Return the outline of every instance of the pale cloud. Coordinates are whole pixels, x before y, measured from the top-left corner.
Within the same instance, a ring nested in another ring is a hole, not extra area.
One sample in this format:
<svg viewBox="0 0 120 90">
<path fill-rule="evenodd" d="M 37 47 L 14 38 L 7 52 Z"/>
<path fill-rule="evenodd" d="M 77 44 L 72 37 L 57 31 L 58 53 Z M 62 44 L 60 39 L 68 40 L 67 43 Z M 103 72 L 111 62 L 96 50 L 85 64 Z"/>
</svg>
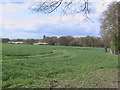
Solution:
<svg viewBox="0 0 120 90">
<path fill-rule="evenodd" d="M 34 23 L 31 21 L 18 21 L 14 20 L 8 21 L 9 20 L 5 20 L 1 23 L 3 23 L 3 28 L 7 29 L 8 30 L 21 30 L 19 29 L 26 30 L 34 30 L 36 25 L 36 23 Z"/>
<path fill-rule="evenodd" d="M 100 15 L 103 11 L 105 11 L 110 3 L 114 1 L 120 1 L 120 0 L 100 0 L 96 2 L 95 6 L 97 13 L 96 11 L 96 15 Z"/>
<path fill-rule="evenodd" d="M 53 19 L 55 18 L 51 19 L 51 18 L 45 20 L 43 19 L 44 20 L 38 19 L 24 20 L 19 20 L 15 19 L 9 20 L 11 19 L 5 19 L 5 17 L 1 24 L 3 24 L 3 28 L 6 28 L 8 30 L 22 30 L 33 31 L 37 30 L 37 27 L 45 24 L 57 24 L 57 19 Z"/>
<path fill-rule="evenodd" d="M 2 4 L 1 2 L 0 7 L 1 5 L 0 10 L 0 12 L 5 13 L 3 12 L 13 13 L 17 13 L 18 11 L 18 13 L 22 12 L 26 9 L 28 9 L 31 4 L 29 3 L 20 4 L 10 3 Z"/>
<path fill-rule="evenodd" d="M 1 0 L 0 2 L 6 3 L 17 2 L 32 2 L 36 0 Z"/>
<path fill-rule="evenodd" d="M 107 6 L 111 3 L 109 2 L 97 2 L 95 5 L 96 11 L 96 15 L 99 15 L 100 14 L 107 9 Z"/>
<path fill-rule="evenodd" d="M 33 33 L 25 32 L 19 31 L 21 32 L 14 31 L 10 32 L 12 31 L 4 31 L 3 33 L 2 31 L 2 36 L 8 38 L 30 38 L 28 39 L 33 38 L 42 38 L 43 35 L 48 35 L 45 33 Z"/>
<path fill-rule="evenodd" d="M 38 27 L 44 25 L 55 25 L 59 24 L 60 27 L 61 23 L 64 28 L 63 24 L 64 25 L 66 25 L 63 23 L 66 23 L 67 26 L 71 27 L 72 25 L 74 28 L 74 24 L 78 23 L 76 22 L 78 21 L 82 21 L 85 17 L 82 16 L 84 15 L 76 14 L 75 15 L 71 15 L 59 16 L 52 16 L 48 17 L 45 19 L 46 18 L 42 19 L 38 19 L 37 17 L 37 19 L 31 18 L 30 20 L 26 20 L 20 19 L 22 20 L 15 19 L 11 18 L 13 19 L 8 18 L 4 18 L 2 22 L 0 22 L 0 24 L 3 24 L 3 28 L 5 28 L 9 30 L 21 30 L 19 29 L 24 30 L 28 30 L 32 31 L 30 30 L 34 31 L 37 30 Z"/>
</svg>

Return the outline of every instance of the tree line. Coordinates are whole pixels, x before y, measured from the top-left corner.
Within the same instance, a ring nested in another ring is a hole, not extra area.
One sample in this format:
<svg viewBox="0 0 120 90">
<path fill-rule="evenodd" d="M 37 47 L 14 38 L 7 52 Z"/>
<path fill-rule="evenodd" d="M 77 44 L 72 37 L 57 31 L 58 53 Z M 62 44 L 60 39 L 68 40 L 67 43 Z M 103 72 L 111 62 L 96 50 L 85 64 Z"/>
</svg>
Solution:
<svg viewBox="0 0 120 90">
<path fill-rule="evenodd" d="M 43 39 L 12 39 L 12 40 L 8 38 L 4 38 L 2 39 L 2 43 L 7 43 L 11 41 L 16 42 L 23 42 L 25 44 L 32 44 L 40 42 L 48 43 L 48 45 L 53 45 L 68 46 L 74 46 L 89 47 L 104 47 L 104 45 L 103 40 L 99 37 L 88 36 L 84 37 L 75 38 L 72 36 L 62 36 L 58 38 L 59 37 L 49 37 L 43 36 Z"/>
<path fill-rule="evenodd" d="M 62 36 L 58 38 L 56 37 L 46 37 L 42 39 L 42 41 L 48 43 L 50 45 L 54 45 L 69 46 L 74 46 L 89 47 L 104 47 L 104 45 L 103 40 L 99 37 L 88 36 L 84 37 L 75 38 L 72 36 Z"/>
<path fill-rule="evenodd" d="M 6 38 L 2 38 L 2 43 L 6 43 L 15 42 L 23 42 L 23 44 L 31 44 L 31 45 L 38 42 L 39 41 L 41 40 L 39 39 L 12 39 Z"/>
</svg>

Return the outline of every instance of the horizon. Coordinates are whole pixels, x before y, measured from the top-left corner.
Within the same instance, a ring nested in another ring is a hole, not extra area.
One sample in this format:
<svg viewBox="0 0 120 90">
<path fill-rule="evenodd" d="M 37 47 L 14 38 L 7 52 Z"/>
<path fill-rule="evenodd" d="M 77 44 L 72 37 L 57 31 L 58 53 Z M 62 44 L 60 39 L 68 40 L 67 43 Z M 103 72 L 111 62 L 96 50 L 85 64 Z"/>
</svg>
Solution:
<svg viewBox="0 0 120 90">
<path fill-rule="evenodd" d="M 44 35 L 43 36 L 42 38 L 11 38 L 3 37 L 0 39 L 8 39 L 12 40 L 17 39 L 43 39 Z M 72 36 L 70 37 L 76 38 L 80 38 L 89 36 L 90 37 L 101 38 L 100 36 L 95 36 L 85 35 L 87 36 L 76 37 Z M 55 37 L 59 38 L 62 37 L 66 37 L 68 35 L 64 36 L 66 35 L 62 36 L 45 36 L 48 37 Z"/>
</svg>

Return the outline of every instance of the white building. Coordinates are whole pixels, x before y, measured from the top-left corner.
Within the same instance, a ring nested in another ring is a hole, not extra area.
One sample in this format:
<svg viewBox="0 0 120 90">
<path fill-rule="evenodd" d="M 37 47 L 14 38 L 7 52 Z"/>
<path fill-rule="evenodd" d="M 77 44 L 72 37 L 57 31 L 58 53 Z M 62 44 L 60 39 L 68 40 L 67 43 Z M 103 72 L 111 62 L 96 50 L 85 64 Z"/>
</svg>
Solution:
<svg viewBox="0 0 120 90">
<path fill-rule="evenodd" d="M 18 41 L 14 42 L 16 41 L 10 41 L 7 43 L 16 44 L 23 44 L 23 42 Z"/>
<path fill-rule="evenodd" d="M 39 43 L 34 43 L 34 45 L 48 45 L 48 43 L 38 42 Z"/>
</svg>

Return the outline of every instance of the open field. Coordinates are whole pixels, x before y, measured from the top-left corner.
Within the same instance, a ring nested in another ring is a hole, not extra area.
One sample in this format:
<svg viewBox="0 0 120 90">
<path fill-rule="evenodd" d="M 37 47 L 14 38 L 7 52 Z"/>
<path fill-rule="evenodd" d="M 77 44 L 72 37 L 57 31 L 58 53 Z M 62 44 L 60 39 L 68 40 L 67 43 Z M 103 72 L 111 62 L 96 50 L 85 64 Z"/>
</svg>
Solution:
<svg viewBox="0 0 120 90">
<path fill-rule="evenodd" d="M 73 88 L 77 87 L 78 88 L 82 87 L 83 88 L 113 88 L 117 87 L 117 80 L 118 72 L 117 68 L 118 62 L 118 58 L 116 55 L 112 55 L 108 53 L 105 53 L 103 48 L 98 48 L 80 47 L 76 47 L 56 46 L 44 46 L 24 45 L 4 44 L 3 45 L 2 51 L 3 55 L 2 57 L 3 61 L 2 62 L 3 66 L 2 71 L 3 69 L 2 77 L 3 75 L 3 82 L 2 87 L 5 88 L 33 88 L 41 88 L 39 87 L 47 88 L 51 87 L 58 88 L 62 87 Z"/>
</svg>

